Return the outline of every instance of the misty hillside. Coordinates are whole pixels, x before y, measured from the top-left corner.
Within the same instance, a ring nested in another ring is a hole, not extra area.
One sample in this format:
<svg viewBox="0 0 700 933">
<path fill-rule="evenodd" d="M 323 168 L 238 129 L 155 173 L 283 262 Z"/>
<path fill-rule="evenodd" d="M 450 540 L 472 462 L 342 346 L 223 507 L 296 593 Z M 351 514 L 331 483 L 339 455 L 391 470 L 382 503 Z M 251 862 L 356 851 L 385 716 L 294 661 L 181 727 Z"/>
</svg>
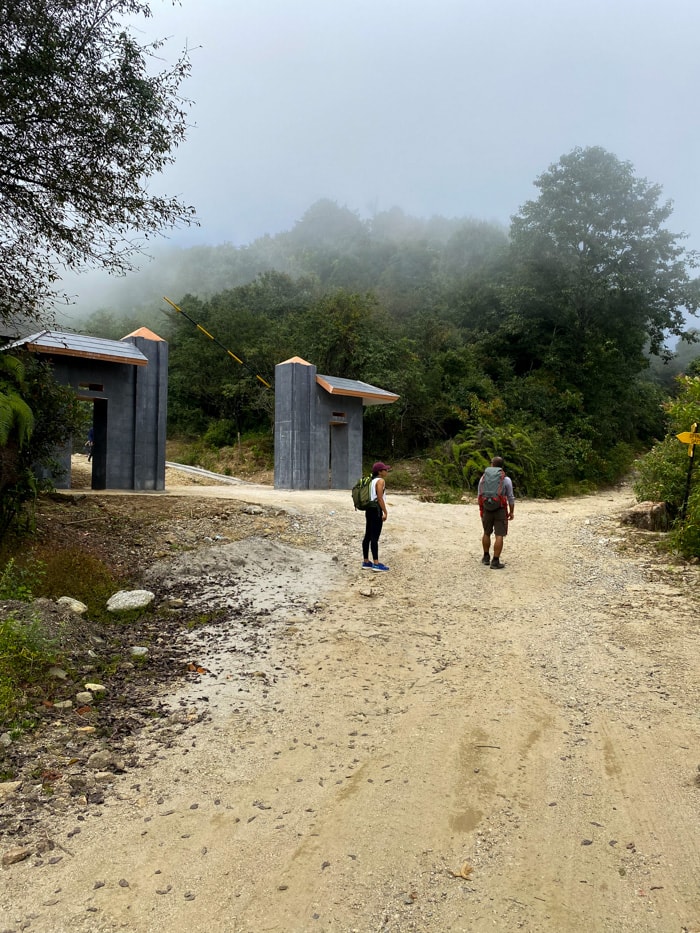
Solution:
<svg viewBox="0 0 700 933">
<path fill-rule="evenodd" d="M 117 339 L 144 323 L 162 333 L 168 308 L 162 296 L 179 303 L 186 295 L 205 299 L 250 284 L 267 272 L 279 272 L 319 294 L 336 289 L 373 294 L 384 308 L 402 320 L 421 312 L 441 316 L 446 304 L 460 295 L 462 285 L 479 279 L 483 291 L 488 281 L 499 276 L 509 240 L 507 231 L 499 225 L 471 218 L 412 218 L 397 207 L 362 221 L 357 213 L 326 198 L 312 205 L 291 230 L 258 239 L 249 245 L 239 247 L 226 243 L 214 246 L 162 247 L 139 271 L 122 278 L 81 276 L 74 306 L 58 313 L 58 321 L 69 329 Z M 698 356 L 696 344 L 671 338 L 669 344 L 673 359 L 650 357 L 652 377 L 666 386 Z"/>
<path fill-rule="evenodd" d="M 355 212 L 324 199 L 310 207 L 292 230 L 259 239 L 247 246 L 221 245 L 161 248 L 150 261 L 145 259 L 140 271 L 120 279 L 85 275 L 75 281 L 75 307 L 57 313 L 60 321 L 79 331 L 92 314 L 99 311 L 131 320 L 163 311 L 163 294 L 177 302 L 186 294 L 205 298 L 249 283 L 266 271 L 276 271 L 297 278 L 307 278 L 322 288 L 343 288 L 352 291 L 375 291 L 391 308 L 416 304 L 415 290 L 424 291 L 446 280 L 458 280 L 465 274 L 494 262 L 507 243 L 507 231 L 495 225 L 472 219 L 412 218 L 397 207 L 363 222 Z"/>
<path fill-rule="evenodd" d="M 274 393 L 260 386 L 274 381 L 274 365 L 294 355 L 314 362 L 319 372 L 369 382 L 399 395 L 397 403 L 369 408 L 365 414 L 365 449 L 376 457 L 419 457 L 439 488 L 470 488 L 494 450 L 505 456 L 521 492 L 551 496 L 615 481 L 628 470 L 638 455 L 667 433 L 668 395 L 678 393 L 675 375 L 698 371 L 697 353 L 686 320 L 700 305 L 700 283 L 689 275 L 694 261 L 664 224 L 673 212 L 670 204 L 659 204 L 660 188 L 634 176 L 633 167 L 598 147 L 575 150 L 537 179 L 540 197 L 523 205 L 508 230 L 470 218 L 414 218 L 395 208 L 363 221 L 355 212 L 326 199 L 311 206 L 291 230 L 239 247 L 224 245 L 166 251 L 83 318 L 79 328 L 96 336 L 118 338 L 144 323 L 168 341 L 170 349 L 168 431 L 213 448 L 232 446 L 244 434 L 270 446 Z M 163 295 L 179 304 L 185 316 L 170 308 Z M 692 404 L 682 419 L 694 421 Z M 680 347 L 674 366 L 666 361 Z M 195 323 L 216 339 L 209 342 Z"/>
</svg>

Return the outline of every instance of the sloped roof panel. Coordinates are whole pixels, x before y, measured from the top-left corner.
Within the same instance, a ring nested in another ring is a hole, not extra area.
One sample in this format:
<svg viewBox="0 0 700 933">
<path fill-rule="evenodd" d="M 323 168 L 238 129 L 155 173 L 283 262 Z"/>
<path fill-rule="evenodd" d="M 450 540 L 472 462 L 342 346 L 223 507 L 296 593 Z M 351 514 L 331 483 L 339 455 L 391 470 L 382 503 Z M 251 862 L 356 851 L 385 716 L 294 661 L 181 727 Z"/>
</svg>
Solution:
<svg viewBox="0 0 700 933">
<path fill-rule="evenodd" d="M 118 363 L 136 365 L 147 365 L 148 361 L 145 355 L 133 344 L 129 342 L 110 340 L 65 332 L 45 330 L 13 342 L 8 348 L 22 347 L 37 353 L 95 359 Z"/>
<path fill-rule="evenodd" d="M 361 397 L 365 406 L 377 404 L 389 404 L 398 400 L 399 396 L 395 394 L 361 381 L 317 374 L 316 379 L 317 384 L 333 395 L 357 397 Z"/>
</svg>

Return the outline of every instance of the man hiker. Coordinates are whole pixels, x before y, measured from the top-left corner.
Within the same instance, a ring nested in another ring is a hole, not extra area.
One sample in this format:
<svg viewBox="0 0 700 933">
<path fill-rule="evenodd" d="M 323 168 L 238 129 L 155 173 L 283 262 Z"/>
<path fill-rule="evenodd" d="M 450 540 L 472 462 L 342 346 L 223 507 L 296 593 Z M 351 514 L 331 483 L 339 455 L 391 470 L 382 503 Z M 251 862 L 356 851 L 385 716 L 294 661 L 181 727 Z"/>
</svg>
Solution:
<svg viewBox="0 0 700 933">
<path fill-rule="evenodd" d="M 500 560 L 505 536 L 507 535 L 509 521 L 514 519 L 514 497 L 512 481 L 505 473 L 503 457 L 494 457 L 479 481 L 478 490 L 478 501 L 483 530 L 482 542 L 483 552 L 482 563 L 494 569 L 501 569 L 505 566 Z M 491 534 L 495 534 L 492 558 L 490 555 Z"/>
</svg>

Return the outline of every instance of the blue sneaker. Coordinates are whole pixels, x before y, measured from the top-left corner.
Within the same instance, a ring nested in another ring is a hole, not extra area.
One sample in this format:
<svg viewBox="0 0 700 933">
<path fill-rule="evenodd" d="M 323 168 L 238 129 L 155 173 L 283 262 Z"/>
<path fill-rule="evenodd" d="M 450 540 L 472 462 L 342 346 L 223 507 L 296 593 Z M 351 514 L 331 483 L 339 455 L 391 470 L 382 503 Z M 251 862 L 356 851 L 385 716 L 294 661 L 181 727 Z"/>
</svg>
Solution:
<svg viewBox="0 0 700 933">
<path fill-rule="evenodd" d="M 362 569 L 365 570 L 371 570 L 374 568 L 374 564 L 372 562 L 368 561 L 363 561 L 362 565 Z"/>
<path fill-rule="evenodd" d="M 388 572 L 390 568 L 381 563 L 377 563 L 372 565 L 371 569 L 376 572 Z"/>
</svg>

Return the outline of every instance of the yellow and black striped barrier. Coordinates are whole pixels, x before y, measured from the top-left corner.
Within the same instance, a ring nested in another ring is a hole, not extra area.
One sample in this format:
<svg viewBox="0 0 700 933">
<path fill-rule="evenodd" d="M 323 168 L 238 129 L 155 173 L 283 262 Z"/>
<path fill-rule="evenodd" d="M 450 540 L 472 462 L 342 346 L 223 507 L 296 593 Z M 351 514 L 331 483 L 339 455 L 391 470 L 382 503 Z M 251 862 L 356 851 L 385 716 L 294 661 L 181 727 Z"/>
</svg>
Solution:
<svg viewBox="0 0 700 933">
<path fill-rule="evenodd" d="M 170 299 L 163 295 L 163 300 L 167 302 L 174 310 L 181 314 L 201 332 L 208 338 L 214 342 L 235 361 L 246 368 L 260 382 L 268 389 L 272 388 L 271 384 L 253 370 L 248 365 L 229 349 L 220 342 L 201 325 L 192 318 Z"/>
</svg>

